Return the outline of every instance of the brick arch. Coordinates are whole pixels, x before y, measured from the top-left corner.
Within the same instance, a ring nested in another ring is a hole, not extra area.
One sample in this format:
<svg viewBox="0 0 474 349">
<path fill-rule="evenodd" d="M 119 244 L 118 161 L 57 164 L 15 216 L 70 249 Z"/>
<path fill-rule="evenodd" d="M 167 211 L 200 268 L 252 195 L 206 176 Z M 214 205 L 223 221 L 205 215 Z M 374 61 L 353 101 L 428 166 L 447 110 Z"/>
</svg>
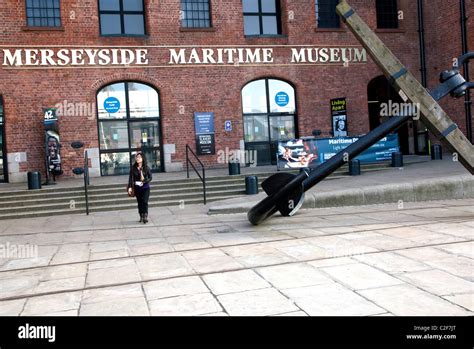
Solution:
<svg viewBox="0 0 474 349">
<path fill-rule="evenodd" d="M 99 90 L 108 85 L 119 82 L 128 81 L 142 82 L 148 84 L 159 92 L 165 85 L 158 80 L 145 73 L 129 73 L 119 72 L 105 77 L 97 80 L 92 84 L 92 92 L 94 100 Z"/>
<path fill-rule="evenodd" d="M 262 74 L 255 77 L 253 77 L 249 80 L 247 80 L 243 83 L 241 84 L 240 89 L 241 90 L 247 85 L 255 81 L 267 79 L 270 79 L 279 80 L 289 84 L 290 85 L 296 90 L 297 89 L 297 85 L 293 82 L 288 79 L 288 78 L 273 74 Z"/>
</svg>

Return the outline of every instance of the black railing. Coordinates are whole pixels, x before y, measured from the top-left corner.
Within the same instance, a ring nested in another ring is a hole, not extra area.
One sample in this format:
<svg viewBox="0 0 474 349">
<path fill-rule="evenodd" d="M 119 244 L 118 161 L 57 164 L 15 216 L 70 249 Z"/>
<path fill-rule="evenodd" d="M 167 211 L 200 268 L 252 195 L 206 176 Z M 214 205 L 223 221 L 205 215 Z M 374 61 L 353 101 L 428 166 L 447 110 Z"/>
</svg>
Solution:
<svg viewBox="0 0 474 349">
<path fill-rule="evenodd" d="M 204 204 L 206 204 L 206 188 L 205 173 L 205 169 L 204 165 L 199 159 L 192 149 L 187 145 L 186 146 L 186 159 L 187 177 L 189 180 L 189 166 L 190 164 L 198 176 L 201 180 L 203 185 L 203 196 Z M 192 154 L 201 166 L 202 168 L 202 175 L 201 175 L 192 162 L 189 157 L 189 152 Z"/>
<path fill-rule="evenodd" d="M 84 153 L 84 190 L 85 198 L 86 210 L 86 214 L 89 215 L 89 210 L 88 191 L 88 185 L 90 185 L 89 178 L 89 171 L 88 158 L 88 154 L 87 149 Z"/>
</svg>

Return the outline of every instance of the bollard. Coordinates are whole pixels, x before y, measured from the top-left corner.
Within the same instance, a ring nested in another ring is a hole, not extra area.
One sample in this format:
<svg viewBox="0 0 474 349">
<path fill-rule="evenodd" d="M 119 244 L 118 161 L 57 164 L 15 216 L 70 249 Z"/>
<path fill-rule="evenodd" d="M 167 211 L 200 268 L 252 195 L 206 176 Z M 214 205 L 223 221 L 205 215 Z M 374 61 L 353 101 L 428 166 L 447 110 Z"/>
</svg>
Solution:
<svg viewBox="0 0 474 349">
<path fill-rule="evenodd" d="M 32 171 L 34 172 L 29 172 L 27 173 L 28 187 L 29 190 L 34 189 L 41 189 L 41 176 L 39 171 Z"/>
<path fill-rule="evenodd" d="M 431 145 L 431 159 L 434 160 L 442 160 L 442 149 L 441 145 L 435 144 L 436 145 Z"/>
<path fill-rule="evenodd" d="M 229 162 L 229 175 L 240 175 L 240 163 L 238 162 Z"/>
<path fill-rule="evenodd" d="M 349 163 L 349 174 L 352 176 L 356 176 L 361 174 L 360 165 L 360 160 L 356 159 L 352 159 Z"/>
<path fill-rule="evenodd" d="M 392 167 L 402 167 L 404 166 L 403 161 L 403 153 L 399 152 L 394 152 L 391 154 L 392 162 Z"/>
<path fill-rule="evenodd" d="M 253 195 L 258 194 L 258 178 L 255 176 L 246 176 L 245 179 L 246 195 Z"/>
</svg>

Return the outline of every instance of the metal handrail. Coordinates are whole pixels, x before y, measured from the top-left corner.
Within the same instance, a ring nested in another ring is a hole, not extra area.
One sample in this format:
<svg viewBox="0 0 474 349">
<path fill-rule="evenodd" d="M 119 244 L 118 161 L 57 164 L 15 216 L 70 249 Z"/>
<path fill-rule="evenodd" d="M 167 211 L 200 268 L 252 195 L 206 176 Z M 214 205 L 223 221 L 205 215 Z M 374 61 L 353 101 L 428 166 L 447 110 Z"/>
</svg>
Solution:
<svg viewBox="0 0 474 349">
<path fill-rule="evenodd" d="M 201 180 L 203 184 L 203 194 L 204 204 L 206 204 L 206 190 L 205 173 L 205 169 L 204 165 L 200 160 L 196 154 L 194 152 L 189 146 L 190 145 L 186 144 L 186 159 L 187 177 L 189 180 L 189 165 L 190 163 L 192 167 L 198 176 Z M 201 175 L 192 162 L 189 157 L 188 152 L 192 152 L 191 153 L 196 159 L 198 161 L 202 168 L 202 177 Z"/>
<path fill-rule="evenodd" d="M 89 215 L 89 209 L 88 190 L 88 185 L 90 185 L 89 178 L 89 173 L 88 158 L 88 154 L 87 149 L 84 153 L 84 189 L 86 208 L 86 215 Z"/>
</svg>

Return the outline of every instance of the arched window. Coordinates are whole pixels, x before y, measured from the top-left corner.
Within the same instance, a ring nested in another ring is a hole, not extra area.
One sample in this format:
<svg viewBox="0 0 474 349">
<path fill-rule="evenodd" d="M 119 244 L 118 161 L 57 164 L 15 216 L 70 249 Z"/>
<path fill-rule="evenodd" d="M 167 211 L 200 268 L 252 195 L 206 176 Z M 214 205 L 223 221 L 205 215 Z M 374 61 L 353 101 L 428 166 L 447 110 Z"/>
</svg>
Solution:
<svg viewBox="0 0 474 349">
<path fill-rule="evenodd" d="M 244 139 L 247 150 L 257 150 L 257 164 L 260 165 L 276 164 L 276 154 L 278 141 L 297 138 L 296 111 L 295 89 L 288 83 L 284 81 L 275 79 L 262 79 L 248 83 L 242 90 L 242 101 L 244 132 Z"/>
<path fill-rule="evenodd" d="M 134 161 L 133 156 L 139 150 L 145 153 L 149 165 L 154 172 L 162 171 L 159 98 L 158 92 L 150 86 L 136 82 L 119 82 L 103 87 L 97 94 L 98 125 L 100 152 L 101 175 L 117 175 L 129 173 L 130 164 Z"/>
</svg>

